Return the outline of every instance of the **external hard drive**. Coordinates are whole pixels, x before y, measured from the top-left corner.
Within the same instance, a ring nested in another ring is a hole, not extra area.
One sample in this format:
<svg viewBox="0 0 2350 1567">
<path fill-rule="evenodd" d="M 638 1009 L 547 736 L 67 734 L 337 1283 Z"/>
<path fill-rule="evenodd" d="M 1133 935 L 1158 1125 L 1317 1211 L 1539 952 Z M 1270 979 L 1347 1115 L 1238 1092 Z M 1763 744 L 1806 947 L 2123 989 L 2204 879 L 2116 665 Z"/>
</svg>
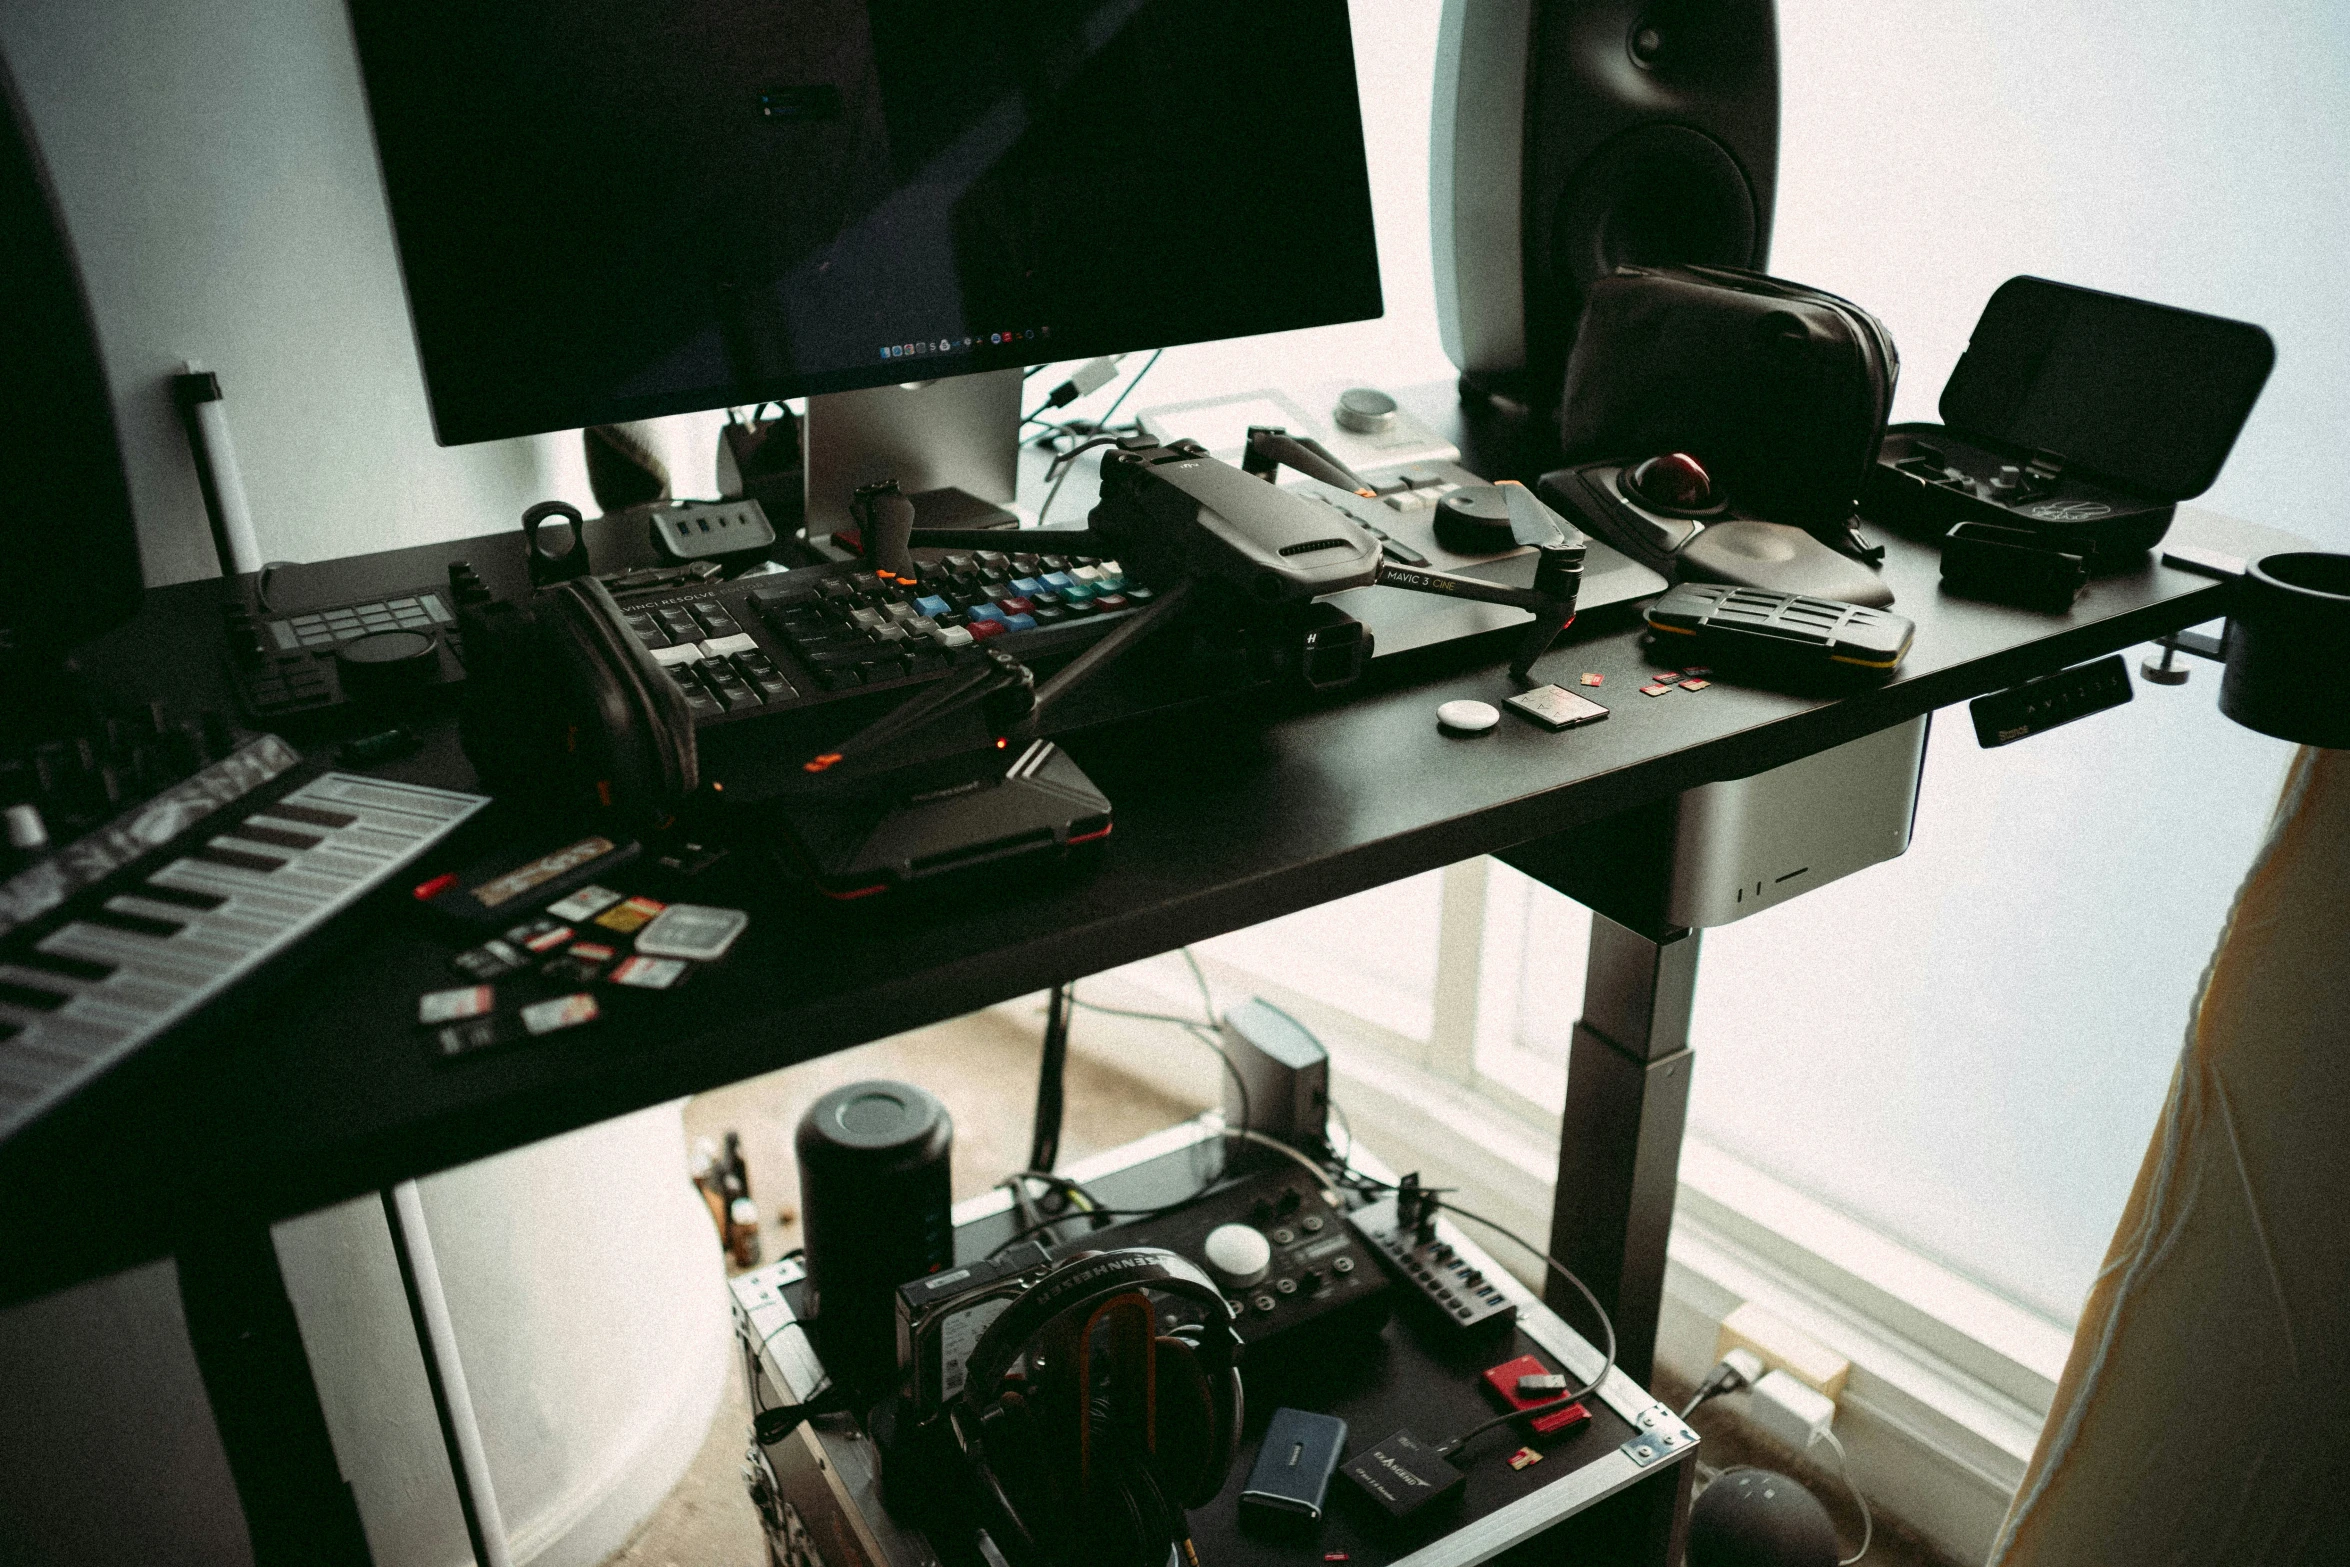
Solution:
<svg viewBox="0 0 2350 1567">
<path fill-rule="evenodd" d="M 1254 1465 L 1238 1500 L 1242 1515 L 1261 1524 L 1291 1527 L 1320 1520 L 1322 1516 L 1327 1485 L 1344 1448 L 1348 1430 L 1346 1422 L 1335 1417 L 1283 1407 L 1272 1413 Z"/>
</svg>

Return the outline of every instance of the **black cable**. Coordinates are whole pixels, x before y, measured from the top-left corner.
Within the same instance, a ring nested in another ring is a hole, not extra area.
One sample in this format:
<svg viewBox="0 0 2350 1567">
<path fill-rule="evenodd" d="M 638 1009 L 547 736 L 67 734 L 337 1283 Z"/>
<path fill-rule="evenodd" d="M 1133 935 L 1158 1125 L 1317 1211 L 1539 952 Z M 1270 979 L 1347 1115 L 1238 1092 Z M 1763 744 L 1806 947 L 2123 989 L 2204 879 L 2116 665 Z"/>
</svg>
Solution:
<svg viewBox="0 0 2350 1567">
<path fill-rule="evenodd" d="M 1356 1148 L 1355 1137 L 1351 1128 L 1351 1120 L 1336 1099 L 1328 1099 L 1327 1110 L 1338 1119 L 1346 1139 L 1346 1149 L 1344 1154 L 1333 1153 L 1333 1157 L 1342 1170 L 1352 1173 L 1349 1161 Z"/>
<path fill-rule="evenodd" d="M 1028 1168 L 1040 1172 L 1050 1172 L 1057 1160 L 1064 1116 L 1066 1066 L 1068 1047 L 1070 990 L 1066 985 L 1055 985 L 1049 993 L 1046 1025 L 1042 1048 Z"/>
<path fill-rule="evenodd" d="M 1614 1367 L 1618 1348 L 1616 1332 L 1612 1319 L 1593 1293 L 1578 1276 L 1545 1251 L 1495 1221 L 1461 1208 L 1439 1196 L 1434 1199 L 1439 1209 L 1480 1225 L 1509 1240 L 1542 1261 L 1550 1271 L 1566 1282 L 1584 1299 L 1602 1328 L 1605 1341 L 1603 1364 L 1597 1374 L 1581 1388 L 1565 1396 L 1567 1402 L 1589 1395 L 1603 1384 Z"/>
<path fill-rule="evenodd" d="M 1497 1427 L 1509 1424 L 1519 1419 L 1542 1415 L 1576 1402 L 1590 1392 L 1586 1388 L 1583 1392 L 1560 1395 L 1550 1400 L 1513 1410 L 1477 1425 L 1438 1449 L 1440 1456 L 1453 1454 L 1477 1437 Z"/>
<path fill-rule="evenodd" d="M 1217 1056 L 1223 1070 L 1233 1085 L 1240 1104 L 1239 1130 L 1244 1133 L 1253 1129 L 1253 1111 L 1246 1082 L 1222 1045 L 1199 1024 L 1176 1015 L 1113 1007 L 1077 998 L 1072 991 L 1072 1005 L 1089 1011 L 1136 1020 L 1165 1023 L 1182 1028 Z"/>
<path fill-rule="evenodd" d="M 1186 946 L 1179 950 L 1191 972 L 1201 996 L 1205 1023 L 1211 1029 L 1219 1027 L 1211 990 L 1203 970 L 1191 948 Z"/>
<path fill-rule="evenodd" d="M 1062 487 L 1074 471 L 1074 458 L 1094 446 L 1114 441 L 1115 437 L 1104 437 L 1076 447 L 1070 452 L 1056 458 L 1056 464 L 1070 464 L 1064 468 L 1037 514 L 1038 525 L 1043 526 Z M 1164 352 L 1164 348 L 1153 351 L 1151 358 L 1134 376 L 1095 425 L 1097 429 L 1107 430 L 1117 410 L 1157 363 Z"/>
<path fill-rule="evenodd" d="M 1096 1196 L 1081 1183 L 1063 1176 L 1036 1170 L 1024 1170 L 1009 1175 L 997 1184 L 1011 1195 L 1024 1223 L 1071 1217 L 1073 1206 L 1077 1212 L 1093 1211 L 1104 1206 Z M 1047 1187 L 1048 1198 L 1042 1203 L 1030 1200 L 1023 1183 L 1033 1181 Z"/>
<path fill-rule="evenodd" d="M 828 1412 L 843 1405 L 825 1405 L 822 1400 L 835 1391 L 834 1379 L 827 1370 L 813 1391 L 797 1405 L 767 1406 L 759 1395 L 760 1361 L 774 1338 L 788 1329 L 799 1328 L 814 1352 L 813 1338 L 806 1321 L 795 1315 L 765 1335 L 746 1360 L 746 1377 L 754 1427 L 763 1445 L 779 1440 L 809 1415 Z M 769 1417 L 789 1417 L 779 1424 Z"/>
<path fill-rule="evenodd" d="M 1149 1208 L 1135 1209 L 1098 1208 L 1082 1214 L 1065 1215 L 1027 1226 L 993 1248 L 987 1255 L 991 1260 L 1020 1242 L 1042 1231 L 1079 1218 L 1096 1219 L 1122 1219 L 1155 1217 L 1183 1208 L 1198 1200 L 1208 1188 L 1203 1188 L 1173 1202 Z"/>
</svg>

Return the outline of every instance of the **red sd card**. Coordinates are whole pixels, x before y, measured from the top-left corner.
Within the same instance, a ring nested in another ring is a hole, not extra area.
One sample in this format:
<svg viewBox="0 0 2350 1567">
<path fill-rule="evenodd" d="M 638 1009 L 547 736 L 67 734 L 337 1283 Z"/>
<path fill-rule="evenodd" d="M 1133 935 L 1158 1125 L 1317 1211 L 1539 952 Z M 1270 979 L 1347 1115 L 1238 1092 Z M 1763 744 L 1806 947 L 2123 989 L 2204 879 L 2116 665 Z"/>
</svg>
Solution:
<svg viewBox="0 0 2350 1567">
<path fill-rule="evenodd" d="M 1529 1397 L 1517 1392 L 1518 1378 L 1549 1375 L 1552 1369 L 1530 1353 L 1489 1369 L 1482 1374 L 1490 1388 L 1512 1408 L 1523 1409 L 1555 1401 L 1558 1395 L 1553 1392 Z M 1548 1435 L 1576 1428 L 1590 1421 L 1593 1416 L 1581 1402 L 1574 1402 L 1535 1417 L 1525 1423 L 1536 1433 Z"/>
</svg>

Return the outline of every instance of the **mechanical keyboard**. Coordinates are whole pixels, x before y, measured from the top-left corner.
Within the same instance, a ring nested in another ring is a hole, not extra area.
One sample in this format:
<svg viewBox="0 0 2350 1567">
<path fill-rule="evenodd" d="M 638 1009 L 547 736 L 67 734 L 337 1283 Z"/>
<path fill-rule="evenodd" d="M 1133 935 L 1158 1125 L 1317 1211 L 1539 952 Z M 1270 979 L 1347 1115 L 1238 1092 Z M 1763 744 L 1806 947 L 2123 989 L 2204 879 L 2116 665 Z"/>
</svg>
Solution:
<svg viewBox="0 0 2350 1567">
<path fill-rule="evenodd" d="M 1153 597 L 1152 590 L 1127 580 L 1119 562 L 1056 554 L 917 550 L 913 579 L 885 575 L 859 562 L 828 564 L 742 578 L 723 584 L 627 596 L 621 603 L 630 629 L 682 688 L 700 727 L 780 712 L 801 712 L 868 689 L 917 686 L 974 657 L 985 642 L 1026 661 L 1077 653 Z"/>
<path fill-rule="evenodd" d="M 0 1139 L 6 1138 L 382 885 L 488 803 L 486 797 L 315 769 L 275 736 L 262 736 L 0 885 Z"/>
</svg>

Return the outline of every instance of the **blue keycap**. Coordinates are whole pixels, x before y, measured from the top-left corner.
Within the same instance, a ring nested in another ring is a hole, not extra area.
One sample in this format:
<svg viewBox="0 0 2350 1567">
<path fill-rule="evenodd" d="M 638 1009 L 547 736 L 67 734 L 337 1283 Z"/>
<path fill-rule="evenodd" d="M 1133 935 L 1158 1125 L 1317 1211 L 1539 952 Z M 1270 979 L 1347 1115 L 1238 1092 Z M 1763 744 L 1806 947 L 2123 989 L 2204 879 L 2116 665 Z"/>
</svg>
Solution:
<svg viewBox="0 0 2350 1567">
<path fill-rule="evenodd" d="M 1014 580 L 1010 585 L 1014 593 L 1023 596 L 1032 596 L 1036 593 L 1044 590 L 1045 584 L 1043 580 L 1035 577 L 1022 577 Z"/>
<path fill-rule="evenodd" d="M 967 619 L 978 620 L 982 619 L 1000 621 L 1006 619 L 1001 611 L 993 602 L 982 602 L 972 606 L 967 613 Z"/>
<path fill-rule="evenodd" d="M 945 598 L 935 595 L 925 595 L 915 599 L 915 606 L 926 616 L 936 619 L 952 612 L 952 607 Z"/>
<path fill-rule="evenodd" d="M 1064 571 L 1056 571 L 1047 574 L 1043 580 L 1047 584 L 1054 590 L 1064 592 L 1077 580 Z"/>
</svg>

